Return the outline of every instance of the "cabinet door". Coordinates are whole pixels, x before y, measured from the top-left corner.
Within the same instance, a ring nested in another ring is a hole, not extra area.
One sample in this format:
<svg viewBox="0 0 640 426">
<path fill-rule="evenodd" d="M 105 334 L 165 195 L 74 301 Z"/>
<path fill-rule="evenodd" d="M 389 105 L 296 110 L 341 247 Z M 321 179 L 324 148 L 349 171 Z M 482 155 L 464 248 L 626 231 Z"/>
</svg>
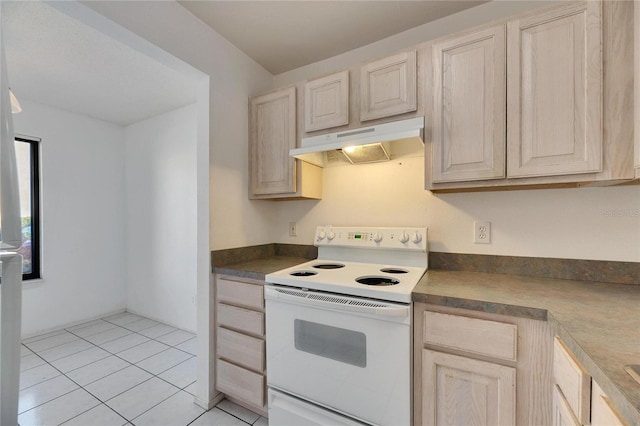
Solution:
<svg viewBox="0 0 640 426">
<path fill-rule="evenodd" d="M 289 150 L 296 147 L 296 100 L 295 86 L 250 99 L 250 153 L 251 193 L 255 195 L 292 193 L 296 191 L 295 160 L 289 156 Z"/>
<path fill-rule="evenodd" d="M 602 81 L 601 2 L 590 1 L 578 4 L 573 4 L 526 18 L 510 21 L 507 28 L 507 115 L 508 177 L 544 176 L 596 172 L 602 170 Z"/>
<path fill-rule="evenodd" d="M 515 394 L 516 374 L 514 368 L 424 349 L 422 353 L 423 376 L 422 381 L 422 402 L 423 424 L 440 426 L 451 425 L 465 425 L 472 426 L 479 425 L 515 425 Z"/>
<path fill-rule="evenodd" d="M 404 52 L 363 65 L 361 69 L 360 94 L 361 98 L 360 120 L 363 121 L 395 115 L 417 110 L 416 50 Z"/>
<path fill-rule="evenodd" d="M 349 71 L 343 71 L 305 83 L 305 108 L 304 112 L 305 118 L 305 132 L 308 132 L 348 124 L 349 120 Z"/>
<path fill-rule="evenodd" d="M 628 424 L 617 412 L 617 411 L 609 399 L 604 393 L 597 383 L 593 380 L 592 384 L 591 407 L 591 426 L 627 426 Z"/>
<path fill-rule="evenodd" d="M 557 384 L 554 388 L 553 397 L 553 426 L 580 426 L 579 422 L 576 418 L 564 397 Z"/>
<path fill-rule="evenodd" d="M 505 178 L 506 116 L 506 66 L 505 27 L 501 25 L 472 34 L 450 38 L 432 46 L 434 100 L 432 140 L 433 158 L 433 183 Z"/>
</svg>

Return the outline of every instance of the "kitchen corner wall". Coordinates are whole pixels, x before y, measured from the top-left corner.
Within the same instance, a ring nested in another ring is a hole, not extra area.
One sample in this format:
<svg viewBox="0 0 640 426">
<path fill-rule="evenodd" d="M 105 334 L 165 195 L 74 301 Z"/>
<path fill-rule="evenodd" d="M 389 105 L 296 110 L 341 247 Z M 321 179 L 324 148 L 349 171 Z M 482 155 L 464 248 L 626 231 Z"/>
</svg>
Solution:
<svg viewBox="0 0 640 426">
<path fill-rule="evenodd" d="M 23 286 L 23 317 L 22 332 L 24 336 L 121 310 L 126 307 L 124 232 L 124 132 L 122 127 L 80 115 L 21 99 L 23 111 L 13 116 L 16 134 L 41 138 L 42 262 L 42 279 L 25 282 Z"/>
<path fill-rule="evenodd" d="M 136 123 L 125 128 L 126 256 L 127 308 L 131 311 L 192 331 L 196 331 L 197 255 L 197 210 L 196 206 L 197 198 L 196 154 L 197 146 L 197 105 L 194 104 Z"/>
<path fill-rule="evenodd" d="M 312 244 L 315 227 L 320 224 L 386 226 L 429 226 L 430 250 L 443 252 L 625 261 L 640 262 L 640 186 L 471 193 L 433 195 L 424 189 L 424 158 L 401 158 L 387 163 L 354 166 L 348 165 L 329 166 L 323 170 L 323 199 L 319 201 L 279 201 L 273 226 L 274 240 L 281 243 Z M 406 47 L 541 6 L 543 2 L 501 1 L 487 3 L 474 8 L 404 32 L 356 50 L 276 76 L 274 86 L 279 87 L 319 76 L 361 62 L 384 56 Z M 492 244 L 476 244 L 472 242 L 474 221 L 490 221 L 492 225 Z M 298 237 L 288 237 L 288 224 L 294 220 L 298 225 Z"/>
</svg>

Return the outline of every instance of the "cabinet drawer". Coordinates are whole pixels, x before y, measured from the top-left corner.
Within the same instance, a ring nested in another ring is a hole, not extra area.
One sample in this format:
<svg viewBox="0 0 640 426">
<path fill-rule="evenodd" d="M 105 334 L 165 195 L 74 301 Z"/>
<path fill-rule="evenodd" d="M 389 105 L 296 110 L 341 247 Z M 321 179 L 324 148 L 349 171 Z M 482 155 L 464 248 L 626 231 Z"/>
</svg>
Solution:
<svg viewBox="0 0 640 426">
<path fill-rule="evenodd" d="M 626 426 L 627 424 L 617 413 L 615 409 L 611 404 L 610 400 L 603 392 L 599 386 L 595 381 L 592 381 L 591 410 L 591 426 Z"/>
<path fill-rule="evenodd" d="M 554 387 L 553 402 L 553 426 L 581 426 L 576 418 L 559 388 L 556 384 Z"/>
<path fill-rule="evenodd" d="M 242 400 L 246 402 L 260 407 L 264 406 L 265 396 L 265 389 L 264 376 L 234 365 L 219 359 L 216 361 L 217 371 L 216 388 L 224 393 Z"/>
<path fill-rule="evenodd" d="M 222 328 L 217 328 L 217 357 L 224 358 L 232 361 L 235 363 L 260 372 L 264 371 L 264 361 L 265 357 L 264 348 L 264 340 L 252 337 L 233 331 Z"/>
<path fill-rule="evenodd" d="M 216 281 L 217 287 L 217 299 L 220 301 L 262 310 L 264 305 L 263 294 L 263 286 L 239 281 L 233 281 L 218 277 Z"/>
<path fill-rule="evenodd" d="M 423 316 L 424 326 L 424 344 L 430 344 L 452 349 L 464 351 L 494 358 L 515 361 L 517 356 L 517 325 L 492 321 L 426 311 Z"/>
<path fill-rule="evenodd" d="M 217 306 L 217 320 L 219 325 L 254 334 L 258 336 L 264 336 L 264 322 L 263 313 L 220 303 Z"/>
<path fill-rule="evenodd" d="M 588 374 L 562 342 L 557 336 L 554 341 L 554 379 L 576 417 L 581 424 L 588 424 L 590 420 L 590 377 Z"/>
</svg>

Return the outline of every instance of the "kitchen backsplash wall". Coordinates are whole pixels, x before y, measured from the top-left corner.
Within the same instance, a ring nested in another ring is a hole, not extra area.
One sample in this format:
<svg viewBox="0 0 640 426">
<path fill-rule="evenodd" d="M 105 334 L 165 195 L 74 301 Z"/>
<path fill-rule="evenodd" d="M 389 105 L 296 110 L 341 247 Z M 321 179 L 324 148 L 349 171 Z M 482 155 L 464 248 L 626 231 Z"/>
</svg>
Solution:
<svg viewBox="0 0 640 426">
<path fill-rule="evenodd" d="M 640 262 L 640 186 L 598 188 L 558 189 L 449 194 L 434 195 L 423 189 L 423 175 L 424 167 L 422 158 L 405 158 L 389 162 L 368 165 L 327 167 L 324 173 L 324 196 L 322 201 L 292 201 L 276 203 L 279 211 L 274 227 L 276 243 L 312 244 L 315 227 L 322 224 L 388 226 L 429 226 L 430 250 L 451 253 L 462 253 Z M 491 244 L 473 244 L 473 225 L 473 221 L 491 221 Z M 298 237 L 288 237 L 288 224 L 297 221 Z"/>
</svg>

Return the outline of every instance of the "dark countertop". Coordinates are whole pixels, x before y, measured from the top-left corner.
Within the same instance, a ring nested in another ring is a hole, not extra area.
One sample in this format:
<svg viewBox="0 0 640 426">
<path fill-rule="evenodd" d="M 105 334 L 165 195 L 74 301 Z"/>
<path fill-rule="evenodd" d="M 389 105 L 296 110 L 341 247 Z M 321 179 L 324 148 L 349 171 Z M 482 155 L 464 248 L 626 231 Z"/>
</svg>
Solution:
<svg viewBox="0 0 640 426">
<path fill-rule="evenodd" d="M 552 323 L 554 329 L 615 405 L 631 424 L 640 425 L 640 386 L 623 369 L 626 364 L 640 364 L 640 286 L 634 285 L 601 283 L 475 272 L 429 270 L 413 291 L 413 301 L 548 321 Z"/>
<path fill-rule="evenodd" d="M 262 280 L 266 279 L 264 275 L 309 261 L 309 259 L 304 257 L 284 256 L 273 255 L 268 257 L 246 261 L 229 265 L 219 266 L 212 268 L 213 273 L 216 273 L 241 277 Z"/>
</svg>

